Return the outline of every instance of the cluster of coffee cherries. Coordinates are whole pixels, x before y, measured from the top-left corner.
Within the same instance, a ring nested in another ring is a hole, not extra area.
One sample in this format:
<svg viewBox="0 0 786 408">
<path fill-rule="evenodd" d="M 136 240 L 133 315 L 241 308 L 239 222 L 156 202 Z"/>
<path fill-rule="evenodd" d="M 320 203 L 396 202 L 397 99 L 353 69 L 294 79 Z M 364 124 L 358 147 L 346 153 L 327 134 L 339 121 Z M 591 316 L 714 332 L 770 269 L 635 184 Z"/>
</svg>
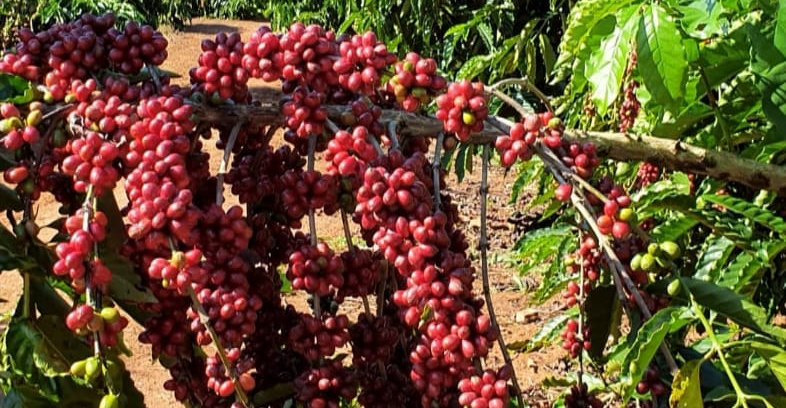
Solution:
<svg viewBox="0 0 786 408">
<path fill-rule="evenodd" d="M 488 109 L 484 93 L 484 87 L 482 83 L 475 83 L 466 80 L 450 84 L 446 93 L 438 96 L 436 100 L 438 109 L 435 115 L 437 119 L 443 122 L 443 127 L 445 131 L 455 134 L 460 141 L 467 141 L 471 132 L 480 132 L 488 115 Z"/>
<path fill-rule="evenodd" d="M 661 175 L 661 169 L 657 166 L 649 162 L 644 162 L 639 165 L 637 173 L 637 183 L 639 187 L 645 187 L 659 180 Z"/>
<path fill-rule="evenodd" d="M 280 46 L 279 37 L 266 26 L 262 26 L 256 31 L 251 36 L 243 47 L 243 56 L 241 62 L 242 67 L 248 71 L 251 77 L 256 78 L 260 78 L 267 82 L 273 82 L 279 79 L 280 74 L 280 70 L 283 66 L 283 54 L 279 52 Z"/>
<path fill-rule="evenodd" d="M 287 277 L 292 283 L 294 289 L 307 291 L 318 296 L 326 296 L 333 293 L 344 285 L 344 275 L 345 267 L 341 257 L 335 254 L 326 243 L 319 243 L 315 246 L 306 245 L 291 253 L 288 262 Z"/>
<path fill-rule="evenodd" d="M 351 401 L 357 393 L 357 381 L 352 371 L 343 366 L 339 359 L 325 360 L 321 367 L 307 370 L 293 382 L 297 392 L 297 400 L 302 403 L 305 408 L 339 408 L 341 401 Z"/>
<path fill-rule="evenodd" d="M 373 363 L 380 362 L 386 364 L 391 359 L 394 349 L 401 338 L 401 330 L 391 318 L 387 316 L 374 316 L 368 313 L 361 313 L 358 317 L 356 323 L 349 327 L 349 334 L 352 345 L 352 352 L 353 364 L 358 367 L 368 366 Z"/>
<path fill-rule="evenodd" d="M 339 43 L 340 58 L 334 62 L 332 69 L 338 74 L 338 80 L 341 86 L 353 93 L 361 93 L 367 95 L 373 95 L 379 86 L 380 78 L 386 68 L 395 62 L 396 58 L 395 54 L 389 53 L 385 45 L 377 41 L 376 35 L 370 30 L 362 35 L 355 35 Z"/>
<path fill-rule="evenodd" d="M 300 314 L 300 318 L 297 324 L 289 331 L 288 338 L 288 343 L 293 350 L 301 354 L 309 361 L 316 361 L 324 357 L 328 357 L 333 355 L 337 349 L 343 347 L 348 341 L 350 337 L 347 330 L 349 326 L 349 321 L 346 315 L 330 316 L 321 319 L 305 314 Z"/>
<path fill-rule="evenodd" d="M 648 368 L 642 380 L 636 385 L 636 392 L 643 395 L 650 393 L 654 396 L 657 397 L 665 395 L 668 391 L 668 387 L 663 383 L 657 370 L 652 368 Z"/>
<path fill-rule="evenodd" d="M 185 154 L 190 150 L 190 141 L 186 133 L 194 128 L 189 119 L 192 111 L 191 105 L 185 105 L 183 99 L 177 96 L 159 97 L 139 101 L 136 111 L 139 118 L 130 128 L 131 141 L 123 147 L 125 164 L 131 171 L 126 177 L 125 189 L 131 205 L 127 216 L 131 224 L 128 229 L 129 236 L 133 239 L 142 239 L 152 231 L 165 231 L 182 242 L 193 244 L 196 237 L 193 229 L 199 217 L 198 213 L 191 205 L 193 194 L 188 188 L 191 181 L 185 165 Z"/>
<path fill-rule="evenodd" d="M 623 102 L 620 108 L 619 115 L 620 120 L 619 127 L 620 132 L 626 132 L 633 127 L 641 109 L 641 104 L 636 95 L 636 91 L 639 85 L 638 81 L 632 80 L 625 86 L 624 93 L 624 97 Z"/>
<path fill-rule="evenodd" d="M 574 319 L 570 319 L 567 323 L 565 328 L 561 334 L 561 337 L 563 341 L 563 348 L 568 351 L 572 358 L 577 358 L 580 353 L 584 350 L 590 350 L 591 346 L 590 340 L 588 340 L 589 336 L 589 328 L 584 326 L 580 337 L 578 333 L 578 321 Z"/>
<path fill-rule="evenodd" d="M 281 76 L 284 81 L 296 84 L 307 84 L 310 89 L 324 94 L 328 91 L 329 87 L 338 84 L 338 77 L 333 68 L 334 58 L 338 53 L 335 33 L 313 24 L 306 26 L 301 23 L 294 23 L 280 39 L 280 47 L 283 54 L 283 61 L 284 65 L 281 70 Z"/>
<path fill-rule="evenodd" d="M 372 293 L 380 278 L 380 274 L 385 266 L 378 251 L 355 249 L 354 251 L 343 252 L 340 256 L 345 267 L 343 276 L 344 280 L 343 284 L 339 289 L 337 295 L 337 301 L 347 297 L 361 297 Z"/>
<path fill-rule="evenodd" d="M 167 50 L 168 42 L 162 34 L 148 25 L 140 25 L 130 20 L 121 31 L 113 29 L 108 30 L 107 35 L 110 40 L 111 47 L 108 53 L 108 57 L 115 69 L 120 72 L 129 75 L 139 73 L 145 64 L 160 66 L 168 56 Z"/>
<path fill-rule="evenodd" d="M 104 348 L 114 348 L 118 346 L 119 342 L 119 334 L 128 326 L 129 322 L 126 318 L 120 315 L 118 309 L 114 307 L 104 307 L 97 314 L 90 305 L 83 304 L 75 307 L 66 317 L 66 326 L 79 335 L 98 335 L 100 345 Z"/>
<path fill-rule="evenodd" d="M 106 228 L 108 221 L 105 215 L 99 211 L 90 211 L 82 208 L 74 215 L 67 218 L 64 224 L 65 231 L 69 236 L 69 241 L 57 244 L 55 252 L 58 258 L 53 267 L 53 273 L 58 276 L 67 276 L 71 281 L 72 287 L 79 292 L 84 292 L 86 285 L 85 276 L 89 269 L 91 283 L 100 287 L 105 287 L 112 279 L 111 271 L 98 259 L 90 259 L 96 244 L 106 238 Z M 83 221 L 85 216 L 89 217 L 88 222 Z"/>
<path fill-rule="evenodd" d="M 447 83 L 443 77 L 437 74 L 437 62 L 430 58 L 424 58 L 413 52 L 408 52 L 403 61 L 397 62 L 394 66 L 395 73 L 388 82 L 387 91 L 391 92 L 402 109 L 408 112 L 415 112 L 429 103 L 433 97 L 444 89 Z"/>
<path fill-rule="evenodd" d="M 299 138 L 307 138 L 312 135 L 318 135 L 322 133 L 325 121 L 327 120 L 327 111 L 321 106 L 324 98 L 324 94 L 316 91 L 309 91 L 303 86 L 299 86 L 290 94 L 290 99 L 282 104 L 281 111 L 287 118 L 286 124 Z"/>
<path fill-rule="evenodd" d="M 564 399 L 566 408 L 601 408 L 606 406 L 603 402 L 594 395 L 590 393 L 586 384 L 582 383 L 579 385 L 574 385 Z"/>
<path fill-rule="evenodd" d="M 155 280 L 162 280 L 162 284 L 165 288 L 174 289 L 183 294 L 187 294 L 191 284 L 204 285 L 208 278 L 207 271 L 201 267 L 202 257 L 202 252 L 198 249 L 192 249 L 185 252 L 177 251 L 171 254 L 171 259 L 166 259 L 161 257 L 153 259 L 147 271 L 149 277 Z"/>
<path fill-rule="evenodd" d="M 537 141 L 543 139 L 544 141 L 548 138 L 550 144 L 559 145 L 561 142 L 561 129 L 559 120 L 551 120 L 555 117 L 549 112 L 535 114 L 530 114 L 523 117 L 520 122 L 512 125 L 507 135 L 500 136 L 495 141 L 495 148 L 499 152 L 501 164 L 505 167 L 511 167 L 517 160 L 526 161 L 531 160 L 533 153 L 533 147 Z"/>
<path fill-rule="evenodd" d="M 74 22 L 54 25 L 44 31 L 35 33 L 28 29 L 21 29 L 16 33 L 20 41 L 15 49 L 20 62 L 28 58 L 27 78 L 33 80 L 32 73 L 36 71 L 39 75 L 35 82 L 42 82 L 49 88 L 46 99 L 62 100 L 72 81 L 76 79 L 87 79 L 90 71 L 96 71 L 108 65 L 107 55 L 111 44 L 105 36 L 107 32 L 114 24 L 114 16 L 109 14 L 99 17 L 86 14 Z"/>
<path fill-rule="evenodd" d="M 0 134 L 3 134 L 2 141 L 3 147 L 9 150 L 14 151 L 19 149 L 25 145 L 34 145 L 40 138 L 40 133 L 36 127 L 41 120 L 42 114 L 40 102 L 34 105 L 31 103 L 29 112 L 24 119 L 22 115 L 15 105 L 8 103 L 2 103 L 0 106 L 0 116 L 2 116 L 2 120 L 0 120 Z"/>
<path fill-rule="evenodd" d="M 508 388 L 508 381 L 510 378 L 510 371 L 507 367 L 503 367 L 497 372 L 489 370 L 484 371 L 481 375 L 475 375 L 461 380 L 458 385 L 458 389 L 461 393 L 458 399 L 459 404 L 464 407 L 477 408 L 505 408 L 509 397 Z"/>
<path fill-rule="evenodd" d="M 322 209 L 326 215 L 333 215 L 337 210 L 338 188 L 336 180 L 333 176 L 315 171 L 309 171 L 289 170 L 279 179 L 281 199 L 285 210 L 291 219 L 300 219 L 310 210 Z"/>
<path fill-rule="evenodd" d="M 119 150 L 113 142 L 104 140 L 98 132 L 86 131 L 84 137 L 76 138 L 70 141 L 67 147 L 70 148 L 71 154 L 63 160 L 62 167 L 64 173 L 73 177 L 74 181 L 74 188 L 77 192 L 84 193 L 91 187 L 96 195 L 100 196 L 103 192 L 112 190 L 119 178 L 119 173 L 113 165 L 115 160 L 119 155 Z"/>
<path fill-rule="evenodd" d="M 250 97 L 247 84 L 249 77 L 249 71 L 242 66 L 244 44 L 241 40 L 239 33 L 226 34 L 222 32 L 216 35 L 215 40 L 203 40 L 201 44 L 202 52 L 198 59 L 198 67 L 191 69 L 189 73 L 191 80 L 199 91 L 211 96 L 215 94 L 222 100 L 227 100 L 231 99 L 239 103 L 247 103 Z"/>
</svg>

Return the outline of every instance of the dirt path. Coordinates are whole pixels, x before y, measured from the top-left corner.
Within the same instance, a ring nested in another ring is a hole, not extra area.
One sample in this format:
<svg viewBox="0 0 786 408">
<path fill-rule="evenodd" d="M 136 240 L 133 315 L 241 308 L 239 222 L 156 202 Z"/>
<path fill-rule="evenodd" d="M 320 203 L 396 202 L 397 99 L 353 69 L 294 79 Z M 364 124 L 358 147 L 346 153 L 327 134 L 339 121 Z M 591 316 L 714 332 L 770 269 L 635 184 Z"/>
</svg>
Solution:
<svg viewBox="0 0 786 408">
<path fill-rule="evenodd" d="M 507 220 L 515 209 L 507 205 L 513 177 L 504 175 L 501 169 L 494 167 L 490 173 L 490 231 L 493 250 L 491 257 L 491 270 L 492 296 L 504 337 L 509 344 L 525 342 L 535 334 L 543 323 L 560 312 L 558 302 L 551 302 L 539 307 L 529 306 L 526 294 L 519 291 L 513 283 L 516 270 L 497 260 L 505 254 L 505 248 L 512 246 L 514 226 Z M 188 69 L 195 65 L 202 39 L 211 38 L 220 31 L 239 32 L 245 39 L 260 26 L 258 22 L 196 19 L 182 32 L 166 32 L 169 43 L 169 58 L 162 68 L 181 75 L 172 82 L 188 84 Z M 149 348 L 135 340 L 142 328 L 132 323 L 125 333 L 128 345 L 133 353 L 132 357 L 126 358 L 126 363 L 137 386 L 145 396 L 147 406 L 153 408 L 179 405 L 168 391 L 163 390 L 162 385 L 169 375 L 157 362 L 151 360 Z M 564 365 L 559 360 L 565 355 L 557 344 L 532 353 L 514 353 L 514 364 L 528 403 L 534 407 L 550 406 L 540 387 L 541 380 L 548 376 L 557 375 Z M 479 175 L 477 171 L 459 184 L 452 174 L 447 187 L 459 207 L 464 222 L 462 226 L 474 247 L 477 241 L 479 226 L 479 199 L 478 195 Z M 0 304 L 0 313 L 7 313 L 12 310 L 21 291 L 21 280 L 16 273 L 0 274 L 0 298 L 8 301 Z M 317 229 L 321 237 L 343 237 L 340 217 L 318 216 Z M 39 225 L 44 225 L 58 217 L 56 204 L 50 196 L 43 196 L 37 206 Z M 250 84 L 255 98 L 263 98 L 278 84 L 265 84 L 260 81 Z M 207 142 L 207 149 L 211 156 L 211 171 L 217 170 L 221 155 L 212 142 Z M 305 295 L 286 295 L 286 302 L 305 308 Z M 348 314 L 355 315 L 362 309 L 359 302 L 348 302 L 343 307 Z M 489 366 L 498 365 L 502 362 L 499 350 L 494 349 Z M 122 188 L 118 188 L 115 193 L 121 206 L 126 202 Z M 338 251 L 344 240 L 325 239 Z M 272 143 L 281 145 L 282 141 L 279 134 Z M 529 315 L 527 322 L 521 322 L 523 314 Z M 228 196 L 227 204 L 237 203 Z M 475 288 L 481 289 L 479 276 Z M 472 253 L 473 260 L 477 260 L 477 253 Z M 476 162 L 474 168 L 479 169 L 480 163 Z"/>
</svg>

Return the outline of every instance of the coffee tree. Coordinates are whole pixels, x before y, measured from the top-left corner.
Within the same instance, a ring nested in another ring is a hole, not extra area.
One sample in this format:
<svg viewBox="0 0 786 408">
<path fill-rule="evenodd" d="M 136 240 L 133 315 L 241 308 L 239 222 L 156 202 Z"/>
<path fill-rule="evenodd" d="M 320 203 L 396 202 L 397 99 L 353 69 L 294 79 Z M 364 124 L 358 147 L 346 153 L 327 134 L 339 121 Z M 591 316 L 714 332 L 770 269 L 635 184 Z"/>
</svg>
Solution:
<svg viewBox="0 0 786 408">
<path fill-rule="evenodd" d="M 153 28 L 132 22 L 117 27 L 113 15 L 86 16 L 36 32 L 19 28 L 16 47 L 1 59 L 3 205 L 11 228 L 0 228 L 1 268 L 22 274 L 25 286 L 2 340 L 2 384 L 9 406 L 144 406 L 119 356 L 127 351 L 122 332 L 132 318 L 145 328 L 138 339 L 172 375 L 162 386 L 187 406 L 212 407 L 304 406 L 318 408 L 358 404 L 369 407 L 464 406 L 475 408 L 525 405 L 505 339 L 500 332 L 490 293 L 486 220 L 489 165 L 522 168 L 516 189 L 537 177 L 553 227 L 527 234 L 520 245 L 532 264 L 554 256 L 543 297 L 564 289 L 569 311 L 537 336 L 542 342 L 560 332 L 566 355 L 575 360 L 576 372 L 559 403 L 567 407 L 621 406 L 635 399 L 637 406 L 700 406 L 705 399 L 747 406 L 779 406 L 784 335 L 753 297 L 765 271 L 777 264 L 786 223 L 770 210 L 786 187 L 786 169 L 703 146 L 663 138 L 569 128 L 552 106 L 555 102 L 525 79 L 509 79 L 490 85 L 465 80 L 449 83 L 437 70 L 437 61 L 411 52 L 399 60 L 372 32 L 350 36 L 296 23 L 280 34 L 262 27 L 245 40 L 235 32 L 204 40 L 187 88 L 175 85 L 157 67 L 167 58 L 168 40 Z M 618 114 L 622 131 L 637 130 L 653 111 L 637 99 L 638 92 L 665 95 L 654 75 L 667 69 L 661 54 L 650 50 L 613 67 L 610 77 L 628 80 Z M 468 240 L 459 228 L 458 209 L 444 189 L 447 162 L 461 173 L 477 151 L 481 154 L 479 269 L 470 261 Z M 594 25 L 620 12 L 643 32 L 640 42 L 659 47 L 670 21 L 659 5 L 619 5 L 594 22 L 575 20 L 565 38 L 586 48 Z M 338 253 L 318 237 L 315 213 L 341 217 L 348 249 Z M 54 195 L 63 217 L 48 226 L 58 233 L 44 241 L 32 205 L 44 193 Z M 298 310 L 282 303 L 280 267 L 295 290 L 307 292 L 311 310 Z M 281 101 L 252 101 L 248 83 L 281 81 Z M 639 187 L 626 185 L 625 171 L 612 171 L 608 158 L 629 162 L 649 161 L 638 168 Z M 219 172 L 211 174 L 203 144 L 214 136 L 223 154 Z M 575 84 L 559 103 L 570 124 L 583 88 Z M 361 299 L 365 311 L 357 318 L 340 313 L 338 305 L 349 297 Z M 483 367 L 485 358 L 497 346 L 505 359 L 502 367 Z M 727 192 L 762 190 L 753 204 Z M 582 64 L 568 44 L 560 66 Z M 540 113 L 518 96 L 521 90 L 539 99 Z M 597 97 L 580 111 L 609 111 Z M 275 149 L 268 142 L 281 130 L 287 144 Z M 732 181 L 725 195 L 710 189 Z M 240 205 L 225 205 L 226 195 L 235 195 Z M 350 221 L 359 225 L 360 237 L 350 234 Z M 320 151 L 325 172 L 315 170 Z M 115 197 L 124 195 L 127 205 L 120 209 Z"/>
</svg>

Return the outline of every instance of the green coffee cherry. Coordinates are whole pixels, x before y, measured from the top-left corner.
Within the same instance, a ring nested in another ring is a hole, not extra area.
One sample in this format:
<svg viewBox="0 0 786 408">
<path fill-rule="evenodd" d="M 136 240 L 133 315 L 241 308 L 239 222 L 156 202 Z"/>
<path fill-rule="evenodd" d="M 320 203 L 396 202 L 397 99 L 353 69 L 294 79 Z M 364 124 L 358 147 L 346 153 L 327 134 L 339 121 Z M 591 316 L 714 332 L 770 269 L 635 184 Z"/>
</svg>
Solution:
<svg viewBox="0 0 786 408">
<path fill-rule="evenodd" d="M 119 404 L 118 397 L 114 395 L 108 394 L 101 399 L 99 406 L 99 408 L 119 408 Z"/>
<path fill-rule="evenodd" d="M 27 125 L 31 126 L 35 126 L 39 124 L 41 122 L 43 115 L 41 110 L 31 110 L 28 114 L 26 119 Z"/>
<path fill-rule="evenodd" d="M 654 243 L 652 243 L 648 245 L 647 252 L 651 255 L 656 255 L 658 250 L 658 244 Z"/>
<path fill-rule="evenodd" d="M 675 279 L 671 282 L 670 282 L 667 288 L 667 293 L 671 296 L 675 296 L 679 293 L 680 289 L 681 283 L 679 279 Z"/>
<path fill-rule="evenodd" d="M 679 246 L 674 242 L 670 241 L 667 241 L 660 244 L 659 247 L 663 252 L 665 252 L 669 259 L 673 260 L 677 259 L 680 255 L 681 251 Z"/>
<path fill-rule="evenodd" d="M 475 122 L 476 119 L 474 115 L 470 112 L 463 112 L 462 117 L 463 123 L 468 126 L 472 126 Z"/>
<path fill-rule="evenodd" d="M 648 271 L 654 266 L 655 262 L 655 257 L 648 253 L 641 256 L 640 265 L 641 270 L 646 271 Z"/>
<path fill-rule="evenodd" d="M 100 372 L 100 364 L 99 360 L 95 357 L 91 357 L 86 359 L 85 370 L 85 379 L 88 381 L 93 381 L 99 376 Z"/>
<path fill-rule="evenodd" d="M 624 208 L 620 210 L 618 217 L 621 220 L 629 223 L 635 223 L 637 218 L 636 214 L 634 210 L 630 208 Z"/>
<path fill-rule="evenodd" d="M 553 118 L 549 120 L 548 124 L 548 128 L 553 129 L 558 129 L 562 124 L 561 120 L 557 117 L 553 117 Z"/>
<path fill-rule="evenodd" d="M 630 266 L 633 271 L 639 270 L 641 266 L 641 260 L 643 255 L 641 254 L 637 254 L 631 259 L 630 264 Z"/>
<path fill-rule="evenodd" d="M 86 369 L 86 360 L 81 360 L 73 363 L 70 368 L 69 372 L 73 376 L 81 377 L 85 375 Z"/>
<path fill-rule="evenodd" d="M 627 174 L 630 170 L 630 165 L 626 162 L 618 162 L 616 166 L 615 172 L 615 176 L 620 177 L 621 177 Z"/>
<path fill-rule="evenodd" d="M 119 314 L 117 309 L 113 307 L 105 307 L 100 311 L 101 318 L 105 321 L 109 323 L 113 323 L 117 322 L 119 318 Z"/>
<path fill-rule="evenodd" d="M 52 136 L 52 142 L 54 146 L 55 147 L 60 148 L 64 147 L 67 143 L 67 137 L 64 130 L 61 128 L 57 128 L 54 132 Z"/>
</svg>

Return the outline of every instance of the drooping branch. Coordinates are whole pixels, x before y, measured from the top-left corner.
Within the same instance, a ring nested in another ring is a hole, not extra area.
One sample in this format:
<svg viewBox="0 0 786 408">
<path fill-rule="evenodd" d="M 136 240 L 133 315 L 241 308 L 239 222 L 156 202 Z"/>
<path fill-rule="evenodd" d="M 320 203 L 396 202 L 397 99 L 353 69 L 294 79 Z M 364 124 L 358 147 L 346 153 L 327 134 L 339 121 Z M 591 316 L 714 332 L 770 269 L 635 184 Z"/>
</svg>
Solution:
<svg viewBox="0 0 786 408">
<path fill-rule="evenodd" d="M 770 190 L 786 197 L 786 167 L 763 163 L 743 158 L 728 152 L 703 149 L 680 141 L 649 136 L 637 136 L 616 132 L 591 132 L 569 129 L 562 135 L 566 140 L 593 142 L 601 154 L 616 160 L 628 160 L 647 161 L 663 168 L 705 175 L 721 180 L 733 181 L 758 189 Z M 245 119 L 256 125 L 282 124 L 283 118 L 279 112 L 278 104 L 246 105 L 228 105 L 218 106 L 194 105 L 194 114 L 203 122 L 219 125 L 235 120 Z M 398 137 L 415 136 L 424 136 L 435 137 L 443 131 L 442 123 L 433 117 L 392 110 L 384 110 L 379 120 L 384 123 L 398 122 Z M 485 130 L 472 135 L 468 143 L 481 144 L 493 142 L 501 133 L 488 125 Z M 328 116 L 337 120 L 350 108 L 345 106 L 327 105 Z"/>
</svg>

